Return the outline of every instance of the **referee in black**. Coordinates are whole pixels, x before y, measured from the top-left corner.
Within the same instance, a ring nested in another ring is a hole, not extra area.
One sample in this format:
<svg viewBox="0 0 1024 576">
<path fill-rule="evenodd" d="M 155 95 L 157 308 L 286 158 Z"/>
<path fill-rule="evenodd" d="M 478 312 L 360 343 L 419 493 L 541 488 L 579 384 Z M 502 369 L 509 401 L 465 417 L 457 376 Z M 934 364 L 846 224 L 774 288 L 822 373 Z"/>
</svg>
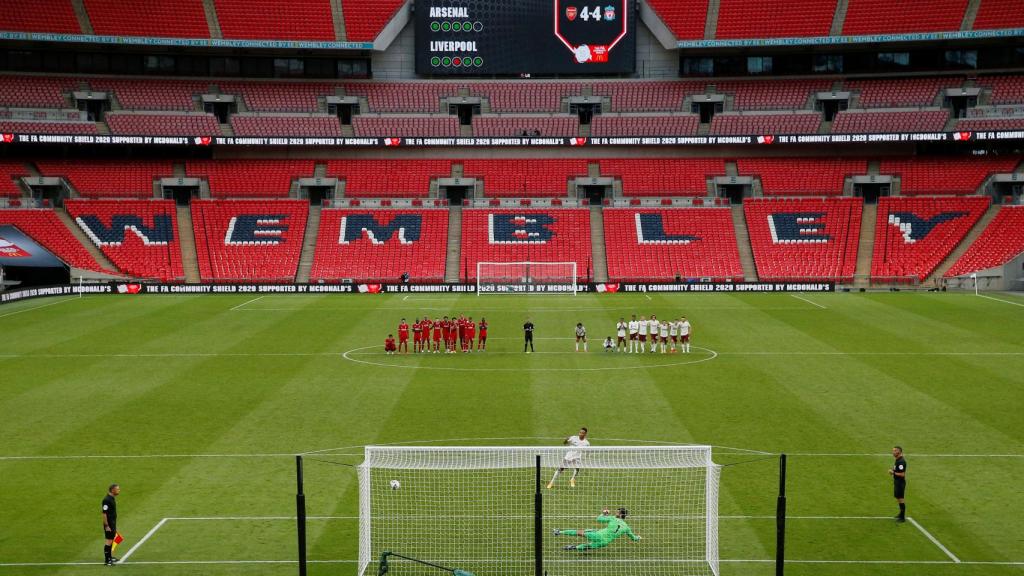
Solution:
<svg viewBox="0 0 1024 576">
<path fill-rule="evenodd" d="M 104 557 L 106 565 L 113 565 L 117 563 L 118 559 L 112 556 L 112 546 L 117 530 L 117 521 L 116 498 L 119 494 L 121 490 L 119 485 L 115 483 L 109 486 L 107 495 L 103 498 L 102 505 L 102 511 L 104 534 Z"/>
<path fill-rule="evenodd" d="M 531 353 L 534 351 L 533 340 L 534 325 L 530 319 L 528 318 L 523 326 L 524 332 L 524 353 Z"/>
<path fill-rule="evenodd" d="M 897 445 L 893 447 L 892 454 L 895 459 L 893 468 L 889 470 L 889 474 L 893 477 L 894 487 L 894 494 L 899 506 L 899 514 L 895 517 L 896 521 L 902 523 L 906 521 L 905 493 L 906 485 L 906 473 L 907 465 L 903 453 L 902 447 Z"/>
</svg>

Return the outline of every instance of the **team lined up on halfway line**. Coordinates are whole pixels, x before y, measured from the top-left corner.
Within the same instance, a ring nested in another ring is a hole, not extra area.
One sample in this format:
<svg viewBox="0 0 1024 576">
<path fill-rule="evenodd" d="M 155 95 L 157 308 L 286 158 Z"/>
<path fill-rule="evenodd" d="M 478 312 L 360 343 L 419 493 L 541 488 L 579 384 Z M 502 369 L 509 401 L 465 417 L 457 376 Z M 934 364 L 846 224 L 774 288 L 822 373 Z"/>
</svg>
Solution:
<svg viewBox="0 0 1024 576">
<path fill-rule="evenodd" d="M 403 317 L 398 327 L 398 343 L 390 333 L 385 341 L 385 352 L 389 354 L 402 353 L 409 353 L 408 344 L 411 331 L 413 337 L 414 353 L 454 353 L 458 352 L 471 353 L 475 347 L 477 351 L 486 351 L 488 324 L 485 318 L 481 317 L 480 322 L 475 322 L 472 317 L 461 316 L 451 318 L 447 316 L 432 320 L 428 317 L 418 318 L 410 325 Z"/>
</svg>

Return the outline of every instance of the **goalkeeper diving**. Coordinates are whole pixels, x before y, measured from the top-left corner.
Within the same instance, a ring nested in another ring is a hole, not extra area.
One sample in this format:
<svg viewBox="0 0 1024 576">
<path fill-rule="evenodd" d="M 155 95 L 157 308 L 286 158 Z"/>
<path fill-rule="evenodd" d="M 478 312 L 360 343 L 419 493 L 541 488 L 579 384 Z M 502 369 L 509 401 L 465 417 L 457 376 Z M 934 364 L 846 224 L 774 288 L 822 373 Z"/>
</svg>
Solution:
<svg viewBox="0 0 1024 576">
<path fill-rule="evenodd" d="M 563 549 L 567 551 L 581 551 L 601 549 L 609 545 L 621 536 L 625 535 L 635 542 L 641 540 L 641 536 L 635 534 L 625 520 L 629 510 L 625 508 L 619 508 L 613 517 L 608 509 L 604 509 L 601 515 L 597 517 L 596 521 L 605 526 L 599 529 L 573 530 L 554 530 L 554 536 L 576 536 L 586 538 L 586 542 L 574 545 L 567 545 Z"/>
</svg>

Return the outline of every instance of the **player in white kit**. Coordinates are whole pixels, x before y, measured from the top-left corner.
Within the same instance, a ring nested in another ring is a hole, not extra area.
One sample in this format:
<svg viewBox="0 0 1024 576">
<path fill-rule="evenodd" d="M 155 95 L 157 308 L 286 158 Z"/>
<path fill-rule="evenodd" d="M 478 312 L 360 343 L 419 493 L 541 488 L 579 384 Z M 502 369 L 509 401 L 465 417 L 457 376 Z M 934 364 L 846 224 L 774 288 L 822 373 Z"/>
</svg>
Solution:
<svg viewBox="0 0 1024 576">
<path fill-rule="evenodd" d="M 628 322 L 629 342 L 629 353 L 633 353 L 638 339 L 639 323 L 636 318 L 635 313 Z"/>
<path fill-rule="evenodd" d="M 669 332 L 671 344 L 670 352 L 675 353 L 676 351 L 676 345 L 678 338 L 678 334 L 679 326 L 681 322 L 675 321 L 669 321 Z"/>
<path fill-rule="evenodd" d="M 645 351 L 648 332 L 649 328 L 649 324 L 645 316 L 641 316 L 639 322 L 639 330 L 637 344 L 635 351 L 637 353 L 642 353 Z"/>
<path fill-rule="evenodd" d="M 660 350 L 662 354 L 666 354 L 666 350 L 669 333 L 669 322 L 662 322 L 660 325 L 659 342 L 660 340 Z"/>
<path fill-rule="evenodd" d="M 649 322 L 649 327 L 651 335 L 651 341 L 650 352 L 655 353 L 656 351 L 658 338 L 660 330 L 660 324 L 653 313 Z"/>
<path fill-rule="evenodd" d="M 680 351 L 686 353 L 690 353 L 690 345 L 691 325 L 684 315 L 680 323 Z"/>
<path fill-rule="evenodd" d="M 567 468 L 573 468 L 574 471 L 570 480 L 570 487 L 575 487 L 578 474 L 582 459 L 582 451 L 578 450 L 570 450 L 564 455 L 562 466 L 557 469 L 547 487 L 548 489 L 552 489 L 557 478 L 562 471 Z M 588 429 L 584 427 L 579 430 L 578 435 L 571 436 L 564 440 L 563 444 L 578 448 L 590 447 L 590 443 L 587 439 Z"/>
</svg>

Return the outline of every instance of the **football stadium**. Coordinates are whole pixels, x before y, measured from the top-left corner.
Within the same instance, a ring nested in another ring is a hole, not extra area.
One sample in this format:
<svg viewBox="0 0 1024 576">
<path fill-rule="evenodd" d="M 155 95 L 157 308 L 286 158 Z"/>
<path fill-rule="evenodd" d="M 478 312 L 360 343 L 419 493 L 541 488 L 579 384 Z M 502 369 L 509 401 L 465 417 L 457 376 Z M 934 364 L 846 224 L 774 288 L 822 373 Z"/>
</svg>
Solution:
<svg viewBox="0 0 1024 576">
<path fill-rule="evenodd" d="M 1024 39 L 1024 1 L 1007 0 L 3 0 L 0 17 L 0 575 L 279 576 L 1007 576 L 1024 574 Z"/>
</svg>

